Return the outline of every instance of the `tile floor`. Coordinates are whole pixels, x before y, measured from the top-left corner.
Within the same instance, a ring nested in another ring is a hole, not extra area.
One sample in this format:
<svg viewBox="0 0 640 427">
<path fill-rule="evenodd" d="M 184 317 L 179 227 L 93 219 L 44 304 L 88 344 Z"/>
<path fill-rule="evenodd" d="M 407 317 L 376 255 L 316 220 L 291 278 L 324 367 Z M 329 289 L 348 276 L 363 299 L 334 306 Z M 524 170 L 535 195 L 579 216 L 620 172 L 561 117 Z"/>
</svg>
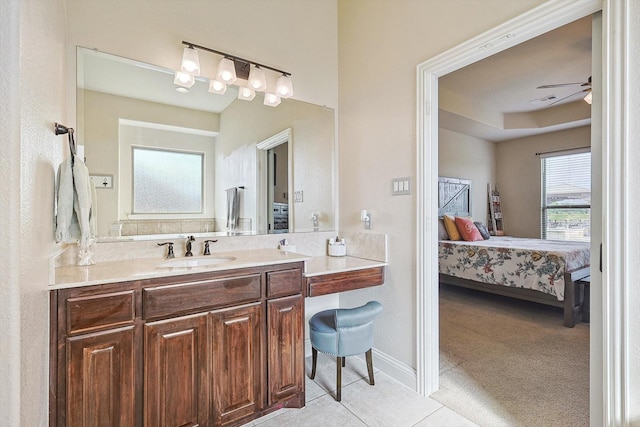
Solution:
<svg viewBox="0 0 640 427">
<path fill-rule="evenodd" d="M 311 357 L 306 359 L 306 407 L 301 409 L 282 409 L 245 425 L 264 427 L 348 426 L 395 427 L 468 427 L 477 425 L 432 399 L 420 395 L 379 371 L 375 371 L 375 386 L 369 386 L 365 361 L 356 357 L 349 357 L 342 373 L 342 402 L 336 402 L 334 398 L 336 375 L 334 358 L 319 353 L 317 370 L 315 380 L 309 380 L 308 375 L 311 371 Z"/>
</svg>

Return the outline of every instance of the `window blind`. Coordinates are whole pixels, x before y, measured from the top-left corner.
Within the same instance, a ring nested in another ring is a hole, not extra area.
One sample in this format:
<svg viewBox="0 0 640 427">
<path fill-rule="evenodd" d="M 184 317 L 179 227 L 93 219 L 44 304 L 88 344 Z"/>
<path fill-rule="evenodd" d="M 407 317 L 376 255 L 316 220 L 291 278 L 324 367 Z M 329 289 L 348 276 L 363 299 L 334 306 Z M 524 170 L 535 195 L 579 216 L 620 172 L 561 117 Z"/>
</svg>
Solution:
<svg viewBox="0 0 640 427">
<path fill-rule="evenodd" d="M 559 153 L 553 156 L 547 156 L 541 159 L 542 171 L 541 191 L 542 195 L 541 235 L 543 239 L 578 241 L 590 241 L 591 172 L 591 152 L 571 153 Z"/>
</svg>

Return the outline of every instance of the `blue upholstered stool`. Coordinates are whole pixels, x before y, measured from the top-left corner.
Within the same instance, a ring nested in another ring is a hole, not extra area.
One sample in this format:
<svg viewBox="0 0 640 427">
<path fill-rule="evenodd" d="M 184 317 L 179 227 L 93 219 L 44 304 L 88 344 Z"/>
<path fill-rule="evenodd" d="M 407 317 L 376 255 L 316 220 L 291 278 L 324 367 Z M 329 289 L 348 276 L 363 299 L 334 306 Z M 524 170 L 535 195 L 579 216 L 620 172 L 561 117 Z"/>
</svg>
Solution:
<svg viewBox="0 0 640 427">
<path fill-rule="evenodd" d="M 372 359 L 373 335 L 373 320 L 382 313 L 382 305 L 376 301 L 371 301 L 366 304 L 357 308 L 325 310 L 314 315 L 309 321 L 312 350 L 312 370 L 310 378 L 314 380 L 316 369 L 318 351 L 335 356 L 337 363 L 337 389 L 336 400 L 341 401 L 341 369 L 345 364 L 345 357 L 365 353 L 370 385 L 374 385 L 374 379 Z"/>
</svg>

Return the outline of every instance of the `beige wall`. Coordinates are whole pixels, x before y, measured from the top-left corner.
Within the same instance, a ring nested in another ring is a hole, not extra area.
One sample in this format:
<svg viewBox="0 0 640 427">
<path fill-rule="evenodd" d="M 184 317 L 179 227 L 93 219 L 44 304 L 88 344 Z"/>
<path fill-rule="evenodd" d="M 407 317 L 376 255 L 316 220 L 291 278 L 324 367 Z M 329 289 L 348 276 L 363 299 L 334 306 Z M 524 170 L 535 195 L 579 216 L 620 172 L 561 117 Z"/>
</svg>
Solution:
<svg viewBox="0 0 640 427">
<path fill-rule="evenodd" d="M 439 129 L 439 166 L 438 176 L 468 179 L 472 180 L 471 191 L 471 213 L 474 220 L 487 224 L 487 182 L 494 186 L 496 182 L 496 164 L 495 157 L 496 147 L 495 143 L 444 129 Z"/>
<path fill-rule="evenodd" d="M 66 137 L 54 135 L 53 122 L 67 123 L 65 84 L 65 12 L 58 1 L 5 1 L 0 3 L 0 39 L 3 55 L 0 67 L 3 71 L 0 92 L 2 117 L 11 121 L 3 124 L 0 193 L 3 199 L 0 226 L 0 236 L 6 247 L 2 256 L 0 291 L 0 321 L 2 328 L 0 339 L 0 412 L 2 425 L 21 426 L 48 426 L 48 396 L 49 302 L 46 290 L 48 281 L 48 257 L 55 249 L 53 219 L 55 169 L 65 154 Z"/>
<path fill-rule="evenodd" d="M 414 369 L 416 365 L 416 236 L 416 192 L 420 190 L 413 186 L 411 196 L 390 196 L 391 178 L 410 176 L 415 184 L 416 167 L 416 65 L 540 4 L 543 0 L 433 1 L 391 0 L 339 0 L 339 82 L 340 86 L 339 127 L 340 230 L 362 230 L 359 214 L 361 209 L 368 209 L 372 215 L 372 230 L 388 234 L 389 263 L 384 286 L 373 290 L 352 292 L 341 297 L 341 304 L 354 305 L 375 297 L 385 306 L 384 321 L 376 325 L 376 348 Z"/>
<path fill-rule="evenodd" d="M 591 130 L 590 126 L 578 128 L 503 142 L 496 144 L 496 162 L 497 168 L 496 181 L 499 185 L 501 193 L 502 208 L 506 233 L 512 236 L 521 237 L 540 238 L 540 231 L 541 169 L 540 158 L 536 153 L 584 147 L 589 147 L 591 139 Z"/>
</svg>

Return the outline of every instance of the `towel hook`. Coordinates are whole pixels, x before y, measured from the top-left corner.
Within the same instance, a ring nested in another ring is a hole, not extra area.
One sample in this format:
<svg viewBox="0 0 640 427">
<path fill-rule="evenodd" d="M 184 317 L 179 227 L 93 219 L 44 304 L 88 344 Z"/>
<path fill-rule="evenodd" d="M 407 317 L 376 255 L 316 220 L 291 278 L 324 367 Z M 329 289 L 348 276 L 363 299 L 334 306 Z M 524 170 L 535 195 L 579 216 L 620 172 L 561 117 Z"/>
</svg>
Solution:
<svg viewBox="0 0 640 427">
<path fill-rule="evenodd" d="M 54 131 L 56 135 L 68 134 L 69 148 L 70 148 L 72 164 L 76 153 L 76 145 L 74 137 L 74 129 L 61 124 L 56 122 L 54 125 Z"/>
</svg>

